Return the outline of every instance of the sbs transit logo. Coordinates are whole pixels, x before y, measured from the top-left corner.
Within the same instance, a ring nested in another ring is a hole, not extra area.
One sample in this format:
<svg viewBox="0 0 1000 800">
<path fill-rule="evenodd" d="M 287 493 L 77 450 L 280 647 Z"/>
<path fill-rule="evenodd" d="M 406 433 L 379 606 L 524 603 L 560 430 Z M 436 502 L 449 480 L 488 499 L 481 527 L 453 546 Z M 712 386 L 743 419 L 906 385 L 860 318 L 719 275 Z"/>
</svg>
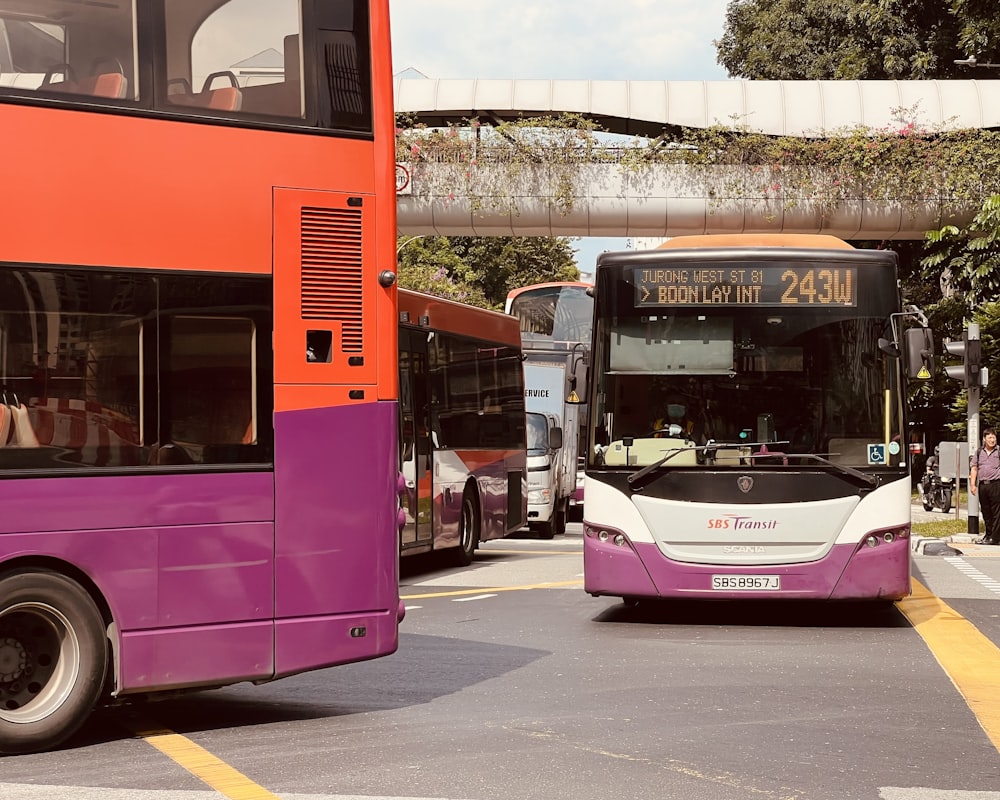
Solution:
<svg viewBox="0 0 1000 800">
<path fill-rule="evenodd" d="M 727 514 L 719 518 L 709 518 L 706 525 L 710 529 L 719 529 L 747 531 L 752 530 L 771 530 L 778 527 L 778 519 L 756 519 L 748 515 Z"/>
</svg>

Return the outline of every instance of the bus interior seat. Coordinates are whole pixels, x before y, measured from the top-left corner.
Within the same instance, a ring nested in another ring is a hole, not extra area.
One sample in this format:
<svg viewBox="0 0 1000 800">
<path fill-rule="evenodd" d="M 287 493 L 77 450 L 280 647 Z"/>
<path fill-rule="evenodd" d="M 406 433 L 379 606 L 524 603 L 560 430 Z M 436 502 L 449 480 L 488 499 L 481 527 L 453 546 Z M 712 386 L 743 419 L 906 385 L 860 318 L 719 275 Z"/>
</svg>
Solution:
<svg viewBox="0 0 1000 800">
<path fill-rule="evenodd" d="M 76 78 L 71 67 L 65 64 L 59 64 L 52 67 L 46 72 L 39 89 L 70 94 L 74 94 L 113 99 L 123 99 L 127 97 L 128 89 L 128 81 L 122 71 L 100 72 L 81 79 Z M 60 75 L 64 78 L 60 81 L 53 82 L 53 78 Z"/>
<path fill-rule="evenodd" d="M 224 111 L 240 111 L 242 107 L 242 92 L 233 73 L 229 71 L 223 71 L 210 74 L 206 79 L 200 92 L 194 93 L 190 90 L 190 85 L 186 79 L 171 79 L 168 83 L 168 87 L 180 86 L 182 91 L 168 91 L 167 100 L 171 104 Z M 214 89 L 210 87 L 218 77 L 227 77 L 230 81 L 230 85 Z"/>
</svg>

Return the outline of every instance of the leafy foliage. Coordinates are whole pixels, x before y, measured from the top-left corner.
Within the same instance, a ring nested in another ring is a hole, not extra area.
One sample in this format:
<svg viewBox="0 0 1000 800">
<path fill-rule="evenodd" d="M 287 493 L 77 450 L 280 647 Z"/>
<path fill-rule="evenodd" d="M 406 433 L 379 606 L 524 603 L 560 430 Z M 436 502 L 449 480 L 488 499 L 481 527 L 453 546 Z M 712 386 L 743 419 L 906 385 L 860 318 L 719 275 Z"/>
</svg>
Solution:
<svg viewBox="0 0 1000 800">
<path fill-rule="evenodd" d="M 502 310 L 508 293 L 513 288 L 549 281 L 578 281 L 580 274 L 573 257 L 572 239 L 564 237 L 403 237 L 398 244 L 399 285 L 403 287 L 481 307 Z"/>
<path fill-rule="evenodd" d="M 719 61 L 732 76 L 753 79 L 912 79 L 969 77 L 968 68 L 953 62 L 972 55 L 985 62 L 1000 51 L 1000 29 L 995 4 L 986 0 L 790 0 L 730 0 L 723 36 L 715 42 Z"/>
</svg>

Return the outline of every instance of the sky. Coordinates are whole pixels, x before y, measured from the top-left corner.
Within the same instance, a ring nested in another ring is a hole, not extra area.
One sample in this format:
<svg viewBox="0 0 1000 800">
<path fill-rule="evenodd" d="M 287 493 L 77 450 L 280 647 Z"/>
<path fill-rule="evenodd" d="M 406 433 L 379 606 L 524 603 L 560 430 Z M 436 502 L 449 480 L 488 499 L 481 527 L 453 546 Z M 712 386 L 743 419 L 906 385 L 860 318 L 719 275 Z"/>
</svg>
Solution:
<svg viewBox="0 0 1000 800">
<path fill-rule="evenodd" d="M 529 0 L 390 0 L 394 74 L 412 67 L 430 78 L 637 80 L 725 80 L 728 74 L 717 62 L 713 41 L 722 36 L 727 0 L 583 0 L 546 3 Z M 572 243 L 582 272 L 605 250 L 626 249 L 628 239 L 587 237 Z"/>
</svg>

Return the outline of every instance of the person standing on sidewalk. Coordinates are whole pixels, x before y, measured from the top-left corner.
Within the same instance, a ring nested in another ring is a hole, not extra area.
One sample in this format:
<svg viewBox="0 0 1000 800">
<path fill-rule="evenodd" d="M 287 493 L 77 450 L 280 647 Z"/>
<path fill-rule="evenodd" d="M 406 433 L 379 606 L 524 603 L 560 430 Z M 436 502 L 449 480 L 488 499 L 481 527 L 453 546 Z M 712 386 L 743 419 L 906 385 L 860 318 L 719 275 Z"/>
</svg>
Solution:
<svg viewBox="0 0 1000 800">
<path fill-rule="evenodd" d="M 971 494 L 978 496 L 984 527 L 983 537 L 976 541 L 977 544 L 1000 545 L 1000 450 L 997 446 L 997 435 L 994 428 L 985 428 L 983 435 L 983 445 L 970 460 L 970 468 L 969 485 Z"/>
</svg>

